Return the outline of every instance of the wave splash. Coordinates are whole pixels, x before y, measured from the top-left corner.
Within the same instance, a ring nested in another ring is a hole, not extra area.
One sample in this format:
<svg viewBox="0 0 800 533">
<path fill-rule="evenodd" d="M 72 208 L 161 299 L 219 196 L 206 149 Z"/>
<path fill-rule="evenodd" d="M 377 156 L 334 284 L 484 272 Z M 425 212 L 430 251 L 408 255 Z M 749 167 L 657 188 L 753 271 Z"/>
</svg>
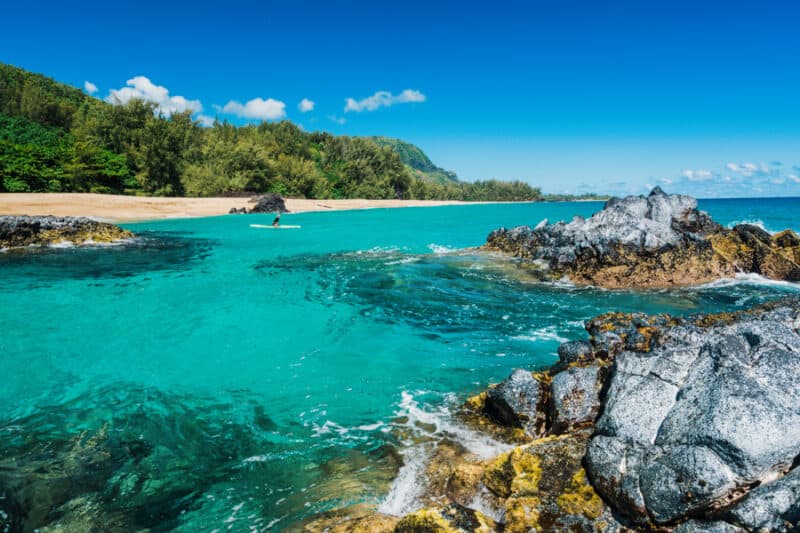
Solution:
<svg viewBox="0 0 800 533">
<path fill-rule="evenodd" d="M 379 512 L 394 516 L 401 516 L 415 511 L 423 506 L 421 500 L 425 487 L 425 469 L 437 442 L 445 439 L 457 441 L 470 452 L 483 459 L 489 459 L 509 450 L 512 446 L 495 440 L 487 435 L 472 430 L 459 423 L 455 418 L 451 406 L 456 404 L 456 397 L 451 394 L 444 395 L 444 400 L 440 405 L 423 407 L 416 398 L 426 393 L 422 391 L 410 392 L 402 391 L 397 416 L 396 426 L 409 434 L 403 443 L 405 447 L 401 452 L 404 462 L 392 484 L 388 494 L 378 507 Z"/>
</svg>

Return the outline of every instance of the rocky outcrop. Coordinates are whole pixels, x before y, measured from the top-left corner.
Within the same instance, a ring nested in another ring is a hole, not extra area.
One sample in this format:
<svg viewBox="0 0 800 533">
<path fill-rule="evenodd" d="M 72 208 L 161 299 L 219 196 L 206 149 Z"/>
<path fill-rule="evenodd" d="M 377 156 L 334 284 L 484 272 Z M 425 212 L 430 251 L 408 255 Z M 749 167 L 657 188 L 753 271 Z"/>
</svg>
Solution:
<svg viewBox="0 0 800 533">
<path fill-rule="evenodd" d="M 590 532 L 655 531 L 723 533 L 727 532 L 800 531 L 800 298 L 793 298 L 738 312 L 674 317 L 667 315 L 608 313 L 587 322 L 590 340 L 564 343 L 559 350 L 559 362 L 544 373 L 516 370 L 507 380 L 464 402 L 462 417 L 472 426 L 517 446 L 489 461 L 471 461 L 455 442 L 442 443 L 434 454 L 427 472 L 429 489 L 439 496 L 427 499 L 427 507 L 394 523 L 394 531 L 434 532 L 443 531 L 567 531 Z M 488 507 L 496 523 L 486 518 Z"/>
<path fill-rule="evenodd" d="M 107 243 L 134 237 L 131 232 L 113 224 L 102 222 L 82 217 L 28 216 L 0 216 L 0 248 L 8 248 L 23 247 L 33 245 L 45 245 L 56 244 L 67 241 L 76 245 L 98 243 Z"/>
<path fill-rule="evenodd" d="M 249 213 L 285 213 L 289 212 L 285 205 L 284 199 L 279 195 L 272 193 L 268 193 L 258 198 L 254 207 L 250 209 Z"/>
<path fill-rule="evenodd" d="M 755 273 L 779 280 L 800 281 L 800 237 L 789 229 L 774 236 L 755 226 L 740 225 L 728 230 L 714 222 L 707 213 L 698 210 L 696 199 L 682 195 L 669 195 L 657 187 L 647 196 L 630 196 L 623 199 L 613 198 L 606 203 L 603 209 L 588 219 L 576 216 L 570 223 L 560 222 L 551 225 L 545 220 L 533 229 L 523 226 L 511 229 L 500 228 L 489 235 L 484 249 L 511 254 L 535 265 L 541 279 L 559 279 L 566 276 L 574 283 L 612 288 L 637 287 L 666 287 L 704 283 L 741 272 Z"/>
</svg>

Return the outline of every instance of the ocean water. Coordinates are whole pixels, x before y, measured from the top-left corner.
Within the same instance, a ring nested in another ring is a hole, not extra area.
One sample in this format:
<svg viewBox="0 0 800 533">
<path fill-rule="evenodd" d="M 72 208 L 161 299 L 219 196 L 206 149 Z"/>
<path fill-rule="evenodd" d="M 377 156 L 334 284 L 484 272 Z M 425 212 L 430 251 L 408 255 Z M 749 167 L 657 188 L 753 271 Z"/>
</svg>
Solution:
<svg viewBox="0 0 800 533">
<path fill-rule="evenodd" d="M 512 262 L 470 252 L 493 228 L 587 216 L 603 206 L 592 202 L 460 206 L 285 215 L 282 223 L 302 225 L 302 229 L 274 231 L 249 228 L 249 223 L 271 223 L 271 217 L 254 215 L 127 224 L 140 237 L 117 246 L 0 253 L 0 530 L 93 518 L 110 527 L 192 531 L 294 531 L 314 513 L 362 501 L 397 515 L 414 509 L 424 457 L 435 439 L 455 437 L 476 453 L 489 457 L 502 446 L 459 426 L 451 414 L 460 401 L 518 367 L 541 368 L 553 363 L 559 342 L 586 337 L 582 322 L 607 310 L 685 313 L 736 309 L 800 291 L 797 285 L 771 282 L 752 276 L 674 291 L 608 291 L 556 283 L 536 283 Z M 700 201 L 723 224 L 747 221 L 775 231 L 789 227 L 800 231 L 800 199 Z"/>
</svg>

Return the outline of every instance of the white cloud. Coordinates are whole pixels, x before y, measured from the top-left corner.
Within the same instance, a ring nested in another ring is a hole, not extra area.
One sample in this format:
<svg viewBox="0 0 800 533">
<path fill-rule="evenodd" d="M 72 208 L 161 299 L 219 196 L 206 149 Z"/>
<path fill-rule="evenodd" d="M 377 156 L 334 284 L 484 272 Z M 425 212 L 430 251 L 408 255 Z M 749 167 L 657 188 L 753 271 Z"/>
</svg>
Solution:
<svg viewBox="0 0 800 533">
<path fill-rule="evenodd" d="M 222 109 L 223 112 L 233 114 L 243 118 L 265 120 L 278 120 L 286 117 L 285 103 L 271 98 L 265 100 L 261 98 L 254 98 L 243 104 L 237 101 L 229 101 Z"/>
<path fill-rule="evenodd" d="M 673 184 L 673 180 L 669 178 L 662 178 L 658 181 L 663 184 L 665 185 L 669 185 Z"/>
<path fill-rule="evenodd" d="M 797 177 L 799 176 L 792 174 L 790 174 L 786 176 L 787 178 L 788 179 L 794 183 L 799 184 L 800 184 L 800 177 Z"/>
<path fill-rule="evenodd" d="M 397 95 L 393 95 L 387 91 L 379 91 L 369 97 L 359 100 L 348 98 L 345 100 L 346 104 L 344 110 L 346 112 L 374 111 L 382 107 L 388 107 L 395 104 L 408 103 L 417 103 L 426 101 L 426 96 L 417 90 L 407 89 Z"/>
<path fill-rule="evenodd" d="M 93 83 L 89 81 L 85 81 L 84 84 L 84 89 L 85 89 L 87 93 L 92 94 L 96 93 L 98 91 L 98 87 Z"/>
<path fill-rule="evenodd" d="M 308 99 L 309 98 L 303 98 L 298 105 L 298 109 L 303 113 L 309 112 L 313 110 L 315 106 L 315 102 Z"/>
<path fill-rule="evenodd" d="M 338 117 L 334 115 L 329 115 L 328 118 L 332 121 L 340 125 L 342 125 L 346 123 L 346 119 L 342 117 Z"/>
<path fill-rule="evenodd" d="M 741 164 L 735 163 L 729 163 L 725 166 L 731 171 L 746 177 L 749 177 L 755 175 L 765 175 L 770 173 L 771 171 L 770 167 L 763 163 L 758 164 L 746 162 Z"/>
<path fill-rule="evenodd" d="M 113 104 L 125 104 L 132 100 L 137 99 L 155 103 L 157 112 L 170 116 L 172 113 L 190 111 L 195 114 L 203 110 L 200 100 L 190 100 L 182 96 L 170 96 L 168 89 L 154 84 L 146 76 L 137 76 L 126 81 L 127 86 L 119 89 L 111 90 L 105 100 Z"/>
<path fill-rule="evenodd" d="M 691 170 L 687 169 L 682 171 L 681 175 L 686 178 L 690 181 L 696 182 L 707 181 L 712 179 L 715 177 L 715 173 L 707 170 Z"/>
<path fill-rule="evenodd" d="M 196 120 L 204 127 L 211 127 L 215 124 L 216 118 L 201 114 L 196 117 Z"/>
</svg>

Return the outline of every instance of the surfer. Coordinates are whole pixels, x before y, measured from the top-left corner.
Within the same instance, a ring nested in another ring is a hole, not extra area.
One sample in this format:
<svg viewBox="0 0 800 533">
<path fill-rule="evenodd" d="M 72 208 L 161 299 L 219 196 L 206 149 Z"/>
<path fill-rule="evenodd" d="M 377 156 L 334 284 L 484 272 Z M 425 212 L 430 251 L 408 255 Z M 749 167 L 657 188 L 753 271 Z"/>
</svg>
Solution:
<svg viewBox="0 0 800 533">
<path fill-rule="evenodd" d="M 275 218 L 272 223 L 273 228 L 274 227 L 278 227 L 280 222 L 281 214 L 282 213 L 278 212 Z"/>
</svg>

